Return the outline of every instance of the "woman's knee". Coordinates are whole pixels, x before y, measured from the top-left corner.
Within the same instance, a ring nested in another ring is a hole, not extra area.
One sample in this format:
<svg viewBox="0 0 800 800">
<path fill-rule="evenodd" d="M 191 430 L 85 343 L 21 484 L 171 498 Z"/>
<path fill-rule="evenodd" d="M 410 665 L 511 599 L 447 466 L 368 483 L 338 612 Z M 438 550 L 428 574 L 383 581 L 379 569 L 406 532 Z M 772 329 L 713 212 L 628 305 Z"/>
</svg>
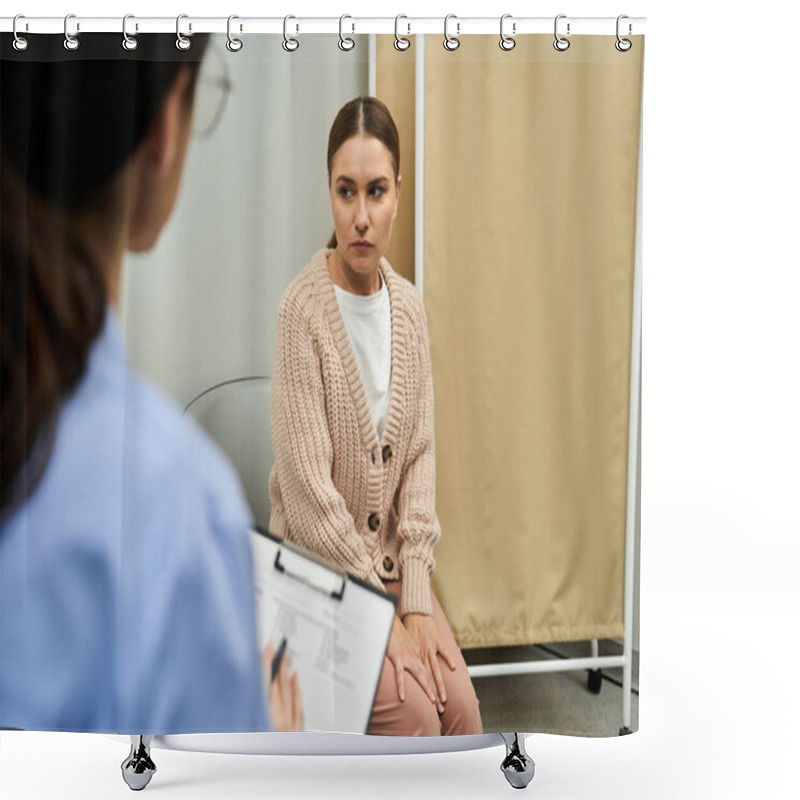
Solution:
<svg viewBox="0 0 800 800">
<path fill-rule="evenodd" d="M 424 691 L 420 687 L 419 691 L 410 692 L 406 689 L 406 698 L 404 702 L 400 703 L 402 719 L 401 727 L 403 731 L 398 735 L 421 736 L 438 736 L 442 734 L 441 719 L 436 708 Z"/>
<path fill-rule="evenodd" d="M 447 668 L 452 680 L 446 680 L 447 701 L 442 719 L 443 735 L 463 735 L 484 733 L 479 707 L 479 702 L 465 665 L 462 669 L 458 669 L 454 674 Z"/>
<path fill-rule="evenodd" d="M 408 675 L 405 684 L 405 701 L 400 701 L 396 694 L 396 690 L 394 686 L 394 697 L 390 703 L 376 704 L 367 733 L 374 734 L 405 736 L 437 736 L 442 734 L 441 721 L 437 710 L 422 688 Z"/>
</svg>

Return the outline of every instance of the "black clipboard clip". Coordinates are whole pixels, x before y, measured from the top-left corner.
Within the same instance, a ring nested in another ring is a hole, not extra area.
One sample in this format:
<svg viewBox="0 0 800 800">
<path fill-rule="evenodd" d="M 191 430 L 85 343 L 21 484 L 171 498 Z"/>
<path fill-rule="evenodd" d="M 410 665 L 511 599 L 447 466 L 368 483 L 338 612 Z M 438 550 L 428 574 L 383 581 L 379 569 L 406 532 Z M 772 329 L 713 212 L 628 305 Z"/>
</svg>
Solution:
<svg viewBox="0 0 800 800">
<path fill-rule="evenodd" d="M 289 571 L 281 562 L 281 555 L 282 549 L 279 547 L 275 557 L 274 569 L 282 574 L 300 581 L 319 592 L 328 595 L 334 600 L 342 601 L 347 581 L 347 576 L 343 574 L 342 579 L 341 587 L 337 590 L 330 591 L 326 588 L 320 586 L 305 576 Z"/>
</svg>

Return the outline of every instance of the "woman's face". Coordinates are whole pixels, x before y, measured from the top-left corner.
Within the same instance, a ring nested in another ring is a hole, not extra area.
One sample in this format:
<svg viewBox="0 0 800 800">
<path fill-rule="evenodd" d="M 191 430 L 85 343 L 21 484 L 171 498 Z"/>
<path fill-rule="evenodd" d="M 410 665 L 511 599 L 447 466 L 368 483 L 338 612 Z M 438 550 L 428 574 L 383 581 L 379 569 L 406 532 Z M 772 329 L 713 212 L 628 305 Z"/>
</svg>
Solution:
<svg viewBox="0 0 800 800">
<path fill-rule="evenodd" d="M 396 182 L 391 153 L 378 138 L 364 134 L 358 134 L 346 140 L 333 157 L 330 176 L 330 195 L 339 255 L 347 267 L 360 274 L 369 274 L 377 271 L 379 261 L 387 249 L 390 241 L 393 222 L 396 217 L 400 192 L 400 178 Z"/>
</svg>

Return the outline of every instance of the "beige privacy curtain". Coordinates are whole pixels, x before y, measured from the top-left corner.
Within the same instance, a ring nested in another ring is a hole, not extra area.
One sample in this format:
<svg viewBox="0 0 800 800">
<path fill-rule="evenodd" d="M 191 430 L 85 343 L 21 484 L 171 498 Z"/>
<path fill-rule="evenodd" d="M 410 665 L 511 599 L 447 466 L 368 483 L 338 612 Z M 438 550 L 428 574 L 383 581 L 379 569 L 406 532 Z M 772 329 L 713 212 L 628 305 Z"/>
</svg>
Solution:
<svg viewBox="0 0 800 800">
<path fill-rule="evenodd" d="M 513 52 L 500 51 L 497 36 L 463 36 L 458 51 L 446 52 L 439 37 L 427 37 L 425 73 L 424 295 L 430 334 L 436 402 L 437 508 L 442 527 L 434 586 L 462 648 L 623 636 L 623 591 L 631 321 L 644 38 L 635 36 L 629 53 L 617 52 L 614 36 L 572 36 L 569 51 L 556 52 L 552 36 L 519 36 Z M 403 186 L 400 212 L 388 260 L 413 280 L 414 51 L 396 53 L 392 37 L 379 37 L 377 91 L 393 112 L 401 132 Z"/>
</svg>

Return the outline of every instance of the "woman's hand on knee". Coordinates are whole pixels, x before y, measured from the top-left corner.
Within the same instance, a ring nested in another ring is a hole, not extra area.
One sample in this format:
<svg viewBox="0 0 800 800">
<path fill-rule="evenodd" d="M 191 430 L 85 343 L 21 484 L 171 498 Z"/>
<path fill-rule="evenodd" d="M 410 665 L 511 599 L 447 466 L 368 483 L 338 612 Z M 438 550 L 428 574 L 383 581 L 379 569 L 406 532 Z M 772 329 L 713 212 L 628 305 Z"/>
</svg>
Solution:
<svg viewBox="0 0 800 800">
<path fill-rule="evenodd" d="M 430 671 L 433 677 L 441 703 L 445 703 L 447 699 L 443 680 L 439 664 L 438 656 L 440 654 L 453 672 L 456 668 L 455 661 L 447 648 L 438 635 L 432 616 L 416 613 L 409 613 L 404 616 L 403 624 L 414 644 L 421 659 Z"/>
<path fill-rule="evenodd" d="M 407 670 L 415 679 L 441 713 L 443 710 L 434 690 L 434 683 L 431 674 L 419 655 L 418 649 L 401 621 L 395 616 L 387 650 L 387 655 L 395 668 L 398 696 L 401 701 L 405 701 L 405 693 L 404 675 Z"/>
</svg>

